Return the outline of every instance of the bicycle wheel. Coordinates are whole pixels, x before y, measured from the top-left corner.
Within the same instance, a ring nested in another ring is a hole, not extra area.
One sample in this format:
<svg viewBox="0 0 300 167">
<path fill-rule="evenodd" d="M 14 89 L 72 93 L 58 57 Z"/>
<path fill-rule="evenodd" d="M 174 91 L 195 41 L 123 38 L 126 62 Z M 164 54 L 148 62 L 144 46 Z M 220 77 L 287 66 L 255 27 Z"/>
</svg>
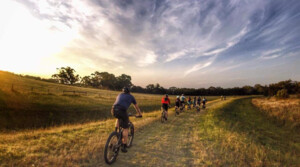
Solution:
<svg viewBox="0 0 300 167">
<path fill-rule="evenodd" d="M 119 134 L 116 132 L 112 132 L 108 138 L 105 146 L 104 153 L 104 158 L 106 163 L 108 164 L 112 164 L 116 159 L 118 155 L 119 149 L 121 145 L 121 143 L 118 143 L 122 141 L 120 140 L 119 139 Z"/>
<path fill-rule="evenodd" d="M 165 119 L 165 115 L 163 110 L 161 117 L 161 122 L 164 123 Z"/>
<path fill-rule="evenodd" d="M 179 113 L 178 109 L 175 109 L 175 116 L 179 115 Z"/>
<path fill-rule="evenodd" d="M 132 144 L 134 136 L 134 125 L 130 122 L 129 130 L 128 133 L 127 146 L 128 148 L 132 146 Z"/>
</svg>

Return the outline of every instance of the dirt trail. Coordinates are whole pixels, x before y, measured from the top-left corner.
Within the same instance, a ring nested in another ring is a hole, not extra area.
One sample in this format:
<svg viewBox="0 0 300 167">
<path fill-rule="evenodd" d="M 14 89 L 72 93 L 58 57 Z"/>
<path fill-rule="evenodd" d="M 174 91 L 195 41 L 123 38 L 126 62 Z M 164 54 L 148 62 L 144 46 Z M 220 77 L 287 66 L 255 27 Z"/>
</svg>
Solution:
<svg viewBox="0 0 300 167">
<path fill-rule="evenodd" d="M 192 151 L 193 143 L 194 138 L 193 138 L 196 120 L 206 112 L 202 110 L 200 113 L 196 114 L 194 110 L 188 110 L 176 117 L 174 116 L 173 111 L 170 116 L 168 122 L 163 124 L 158 121 L 156 121 L 145 127 L 136 132 L 133 144 L 133 147 L 129 149 L 128 154 L 120 153 L 116 162 L 111 166 L 193 166 L 193 161 L 194 159 Z M 209 109 L 209 107 L 217 103 L 217 101 L 207 105 Z"/>
</svg>

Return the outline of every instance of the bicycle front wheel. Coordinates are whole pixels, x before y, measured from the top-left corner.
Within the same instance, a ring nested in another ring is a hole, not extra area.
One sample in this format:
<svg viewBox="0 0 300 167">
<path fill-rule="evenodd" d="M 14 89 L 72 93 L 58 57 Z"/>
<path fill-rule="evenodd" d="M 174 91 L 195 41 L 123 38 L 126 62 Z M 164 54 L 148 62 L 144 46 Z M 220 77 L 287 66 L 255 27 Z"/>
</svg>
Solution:
<svg viewBox="0 0 300 167">
<path fill-rule="evenodd" d="M 116 132 L 112 132 L 108 138 L 105 146 L 104 153 L 104 158 L 106 163 L 108 164 L 112 164 L 116 159 L 118 155 L 119 149 L 121 145 L 122 144 L 118 143 L 122 141 L 118 138 L 120 137 L 118 133 Z"/>
</svg>

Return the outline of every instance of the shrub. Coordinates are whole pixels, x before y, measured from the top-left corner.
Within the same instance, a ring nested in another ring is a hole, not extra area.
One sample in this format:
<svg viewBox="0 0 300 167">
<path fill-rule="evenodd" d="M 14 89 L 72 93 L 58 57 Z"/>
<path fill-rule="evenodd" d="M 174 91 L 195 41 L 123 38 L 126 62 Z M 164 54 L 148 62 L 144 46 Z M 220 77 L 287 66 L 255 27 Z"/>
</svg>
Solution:
<svg viewBox="0 0 300 167">
<path fill-rule="evenodd" d="M 279 98 L 288 98 L 289 97 L 287 89 L 282 89 L 278 91 L 277 92 L 276 97 Z"/>
</svg>

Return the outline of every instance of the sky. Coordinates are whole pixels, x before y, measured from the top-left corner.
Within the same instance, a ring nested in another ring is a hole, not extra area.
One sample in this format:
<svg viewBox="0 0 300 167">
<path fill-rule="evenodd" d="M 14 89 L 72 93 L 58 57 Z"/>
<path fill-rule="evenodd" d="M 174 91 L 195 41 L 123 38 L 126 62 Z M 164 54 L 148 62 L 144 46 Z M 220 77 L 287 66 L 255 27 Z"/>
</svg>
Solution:
<svg viewBox="0 0 300 167">
<path fill-rule="evenodd" d="M 213 86 L 230 87 L 259 84 L 267 84 L 289 79 L 300 81 L 300 0 L 188 0 L 67 0 L 0 0 L 0 70 L 45 77 L 49 77 L 56 72 L 56 68 L 67 66 L 73 67 L 80 76 L 89 75 L 96 71 L 106 71 L 117 76 L 124 73 L 131 76 L 134 85 L 145 86 L 151 83 L 158 83 L 162 86 L 167 88 L 172 86 L 196 88 Z"/>
</svg>

